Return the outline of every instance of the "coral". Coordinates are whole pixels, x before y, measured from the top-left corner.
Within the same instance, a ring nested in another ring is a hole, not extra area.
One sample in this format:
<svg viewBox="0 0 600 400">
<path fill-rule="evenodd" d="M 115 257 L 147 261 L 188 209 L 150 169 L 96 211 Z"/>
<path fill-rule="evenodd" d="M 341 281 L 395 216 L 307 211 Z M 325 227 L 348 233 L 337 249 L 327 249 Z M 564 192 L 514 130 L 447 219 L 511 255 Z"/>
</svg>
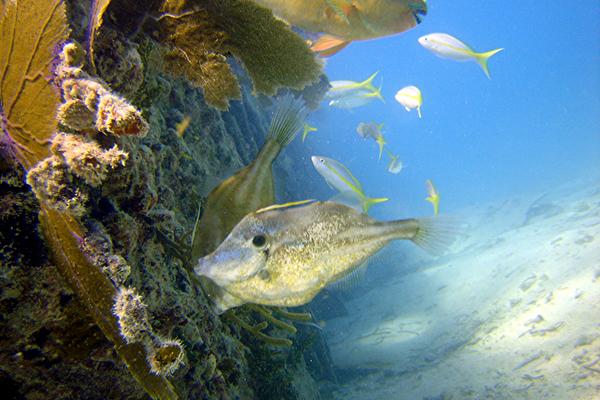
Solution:
<svg viewBox="0 0 600 400">
<path fill-rule="evenodd" d="M 152 372 L 158 375 L 165 376 L 170 376 L 184 364 L 185 352 L 181 341 L 170 339 L 163 339 L 159 337 L 155 337 L 153 345 L 148 350 L 147 360 Z"/>
<path fill-rule="evenodd" d="M 26 168 L 30 168 L 39 161 L 49 155 L 48 142 L 55 131 L 56 123 L 54 116 L 59 103 L 59 98 L 52 85 L 48 84 L 48 68 L 54 57 L 53 53 L 55 45 L 65 39 L 67 29 L 64 5 L 60 0 L 50 0 L 45 2 L 23 1 L 13 1 L 5 2 L 0 19 L 0 71 L 3 71 L 0 86 L 0 103 L 5 127 L 3 134 L 8 134 L 14 144 L 13 148 L 19 160 Z"/>
<path fill-rule="evenodd" d="M 82 50 L 75 43 L 69 43 L 64 46 L 61 56 L 61 63 L 57 68 L 56 74 L 60 84 L 65 104 L 60 107 L 57 119 L 61 124 L 76 131 L 84 129 L 90 129 L 90 119 L 93 119 L 95 129 L 101 132 L 114 135 L 145 136 L 150 127 L 139 111 L 126 100 L 118 96 L 111 91 L 106 83 L 96 78 L 92 77 L 82 70 L 82 65 L 70 63 L 77 62 L 83 59 Z"/>
<path fill-rule="evenodd" d="M 121 150 L 115 145 L 108 150 L 102 149 L 98 143 L 85 138 L 85 137 L 61 133 L 59 133 L 54 137 L 52 148 L 53 152 L 62 156 L 65 162 L 73 174 L 81 178 L 88 184 L 94 187 L 98 186 L 107 178 L 108 172 L 113 170 L 119 166 L 124 166 L 129 154 Z"/>
<path fill-rule="evenodd" d="M 267 94 L 274 94 L 279 87 L 288 87 L 300 89 L 317 78 L 320 73 L 320 66 L 302 38 L 292 32 L 285 23 L 273 17 L 271 12 L 247 0 L 190 0 L 186 1 L 172 0 L 165 0 L 160 10 L 162 14 L 159 18 L 160 40 L 171 48 L 165 58 L 165 69 L 173 74 L 186 76 L 191 82 L 203 88 L 207 103 L 219 109 L 227 109 L 229 99 L 239 99 L 241 94 L 237 80 L 226 59 L 226 54 L 232 54 L 241 61 L 251 77 L 256 91 Z"/>
<path fill-rule="evenodd" d="M 85 205 L 87 202 L 87 194 L 77 187 L 74 181 L 74 177 L 71 173 L 66 164 L 57 156 L 50 156 L 37 164 L 31 169 L 27 175 L 27 182 L 31 187 L 39 201 L 46 206 L 62 212 L 66 212 L 79 217 L 85 213 Z"/>
<path fill-rule="evenodd" d="M 152 329 L 149 322 L 148 316 L 147 307 L 143 302 L 142 298 L 134 288 L 120 287 L 114 303 L 113 312 L 117 318 L 121 335 L 124 337 L 127 343 L 143 343 L 148 340 L 148 336 Z"/>
</svg>

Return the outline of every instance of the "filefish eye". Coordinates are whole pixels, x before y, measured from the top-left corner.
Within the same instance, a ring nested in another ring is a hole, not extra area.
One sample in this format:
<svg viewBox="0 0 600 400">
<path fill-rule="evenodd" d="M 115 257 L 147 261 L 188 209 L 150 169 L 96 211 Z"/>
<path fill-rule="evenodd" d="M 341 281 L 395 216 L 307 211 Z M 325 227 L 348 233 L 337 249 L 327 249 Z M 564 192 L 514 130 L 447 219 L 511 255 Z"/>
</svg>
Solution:
<svg viewBox="0 0 600 400">
<path fill-rule="evenodd" d="M 255 236 L 254 236 L 252 240 L 252 244 L 257 248 L 264 248 L 266 244 L 266 238 L 264 235 L 260 234 Z"/>
</svg>

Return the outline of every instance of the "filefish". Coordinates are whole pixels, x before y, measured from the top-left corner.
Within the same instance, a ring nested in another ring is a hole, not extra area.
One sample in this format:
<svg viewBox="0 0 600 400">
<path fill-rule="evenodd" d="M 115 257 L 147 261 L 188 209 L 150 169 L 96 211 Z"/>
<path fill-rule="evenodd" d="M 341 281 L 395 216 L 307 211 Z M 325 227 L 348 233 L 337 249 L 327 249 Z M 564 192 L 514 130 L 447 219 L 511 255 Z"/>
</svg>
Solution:
<svg viewBox="0 0 600 400">
<path fill-rule="evenodd" d="M 387 151 L 389 158 L 390 156 L 390 161 L 387 168 L 388 172 L 392 173 L 393 174 L 397 174 L 401 172 L 403 168 L 404 167 L 402 162 L 399 158 L 399 156 L 395 155 L 389 151 Z"/>
<path fill-rule="evenodd" d="M 302 141 L 303 143 L 310 132 L 314 132 L 318 130 L 316 127 L 313 127 L 306 123 L 305 123 L 303 128 Z"/>
<path fill-rule="evenodd" d="M 393 240 L 409 240 L 433 254 L 443 252 L 454 240 L 453 224 L 449 224 L 438 218 L 408 219 L 385 222 L 376 220 L 347 206 L 331 202 L 317 202 L 296 207 L 277 205 L 251 213 L 242 220 L 220 246 L 211 254 L 201 259 L 195 268 L 196 274 L 208 278 L 235 298 L 237 302 L 221 302 L 218 307 L 223 310 L 247 303 L 286 307 L 303 305 L 309 302 L 327 285 L 344 277 Z"/>
<path fill-rule="evenodd" d="M 309 31 L 326 33 L 312 45 L 312 49 L 324 56 L 332 55 L 346 46 L 352 41 L 372 39 L 404 32 L 418 25 L 427 13 L 426 0 L 253 0 L 257 3 L 272 10 L 275 15 L 298 27 Z"/>
<path fill-rule="evenodd" d="M 379 135 L 380 135 L 384 125 L 383 123 L 379 124 L 372 122 L 368 123 L 360 122 L 357 127 L 356 130 L 360 137 L 364 139 L 371 139 L 376 140 Z"/>
<path fill-rule="evenodd" d="M 346 166 L 339 162 L 330 158 L 319 156 L 312 156 L 311 160 L 316 170 L 325 180 L 330 187 L 340 193 L 339 199 L 347 199 L 350 206 L 358 205 L 358 209 L 367 213 L 372 205 L 390 200 L 387 198 L 370 198 L 365 195 L 362 185 Z"/>
<path fill-rule="evenodd" d="M 440 200 L 439 193 L 434 186 L 431 180 L 427 180 L 426 182 L 426 186 L 428 194 L 426 201 L 430 202 L 433 206 L 434 211 L 434 215 L 438 215 L 439 211 L 439 202 Z"/>
<path fill-rule="evenodd" d="M 202 215 L 196 223 L 193 239 L 192 250 L 192 259 L 197 259 L 213 251 L 223 240 L 240 220 L 249 213 L 274 203 L 275 198 L 274 193 L 272 170 L 272 164 L 282 149 L 293 140 L 302 127 L 308 112 L 303 102 L 290 94 L 278 100 L 277 108 L 273 116 L 265 143 L 253 162 L 224 181 L 211 191 L 204 204 Z"/>
<path fill-rule="evenodd" d="M 373 81 L 379 72 L 376 72 L 362 82 L 358 82 L 349 80 L 336 80 L 330 82 L 330 88 L 326 93 L 325 97 L 332 100 L 350 96 L 372 92 L 376 92 L 377 88 L 373 85 Z"/>
<path fill-rule="evenodd" d="M 395 97 L 396 101 L 402 105 L 407 111 L 411 111 L 413 109 L 417 109 L 418 115 L 422 119 L 421 108 L 423 101 L 421 92 L 419 88 L 415 86 L 408 86 L 401 89 L 396 93 Z"/>
<path fill-rule="evenodd" d="M 384 102 L 385 102 L 381 94 L 381 88 L 376 88 L 375 91 L 362 90 L 358 91 L 352 92 L 343 96 L 336 97 L 329 102 L 329 106 L 344 109 L 351 109 L 366 105 L 372 101 L 377 98 Z"/>
<path fill-rule="evenodd" d="M 488 78 L 491 79 L 488 67 L 488 59 L 504 49 L 500 48 L 485 52 L 475 52 L 467 45 L 458 39 L 448 34 L 442 33 L 435 33 L 423 36 L 418 39 L 419 43 L 425 48 L 431 51 L 439 57 L 450 59 L 461 62 L 470 61 L 476 61 L 481 67 Z"/>
</svg>

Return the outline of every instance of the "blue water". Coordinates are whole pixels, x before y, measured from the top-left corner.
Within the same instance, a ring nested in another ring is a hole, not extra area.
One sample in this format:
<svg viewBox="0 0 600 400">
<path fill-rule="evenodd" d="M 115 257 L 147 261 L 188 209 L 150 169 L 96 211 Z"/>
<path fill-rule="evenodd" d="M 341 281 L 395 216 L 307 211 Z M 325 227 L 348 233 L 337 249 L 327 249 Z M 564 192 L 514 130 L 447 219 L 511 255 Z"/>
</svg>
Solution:
<svg viewBox="0 0 600 400">
<path fill-rule="evenodd" d="M 372 214 L 382 218 L 431 214 L 431 205 L 424 201 L 426 179 L 432 179 L 441 194 L 441 211 L 451 212 L 464 205 L 502 198 L 522 192 L 540 191 L 577 177 L 599 172 L 600 167 L 600 2 L 591 0 L 542 2 L 530 0 L 510 2 L 429 1 L 429 12 L 423 23 L 412 30 L 396 36 L 355 43 L 327 60 L 326 72 L 330 80 L 363 80 L 377 70 L 376 86 L 382 83 L 385 104 L 378 100 L 352 111 L 330 108 L 326 103 L 310 117 L 310 122 L 320 130 L 307 139 L 306 144 L 312 153 L 327 156 L 345 163 L 363 184 L 368 195 L 375 197 L 387 196 L 391 199 L 388 203 L 374 207 Z M 436 57 L 416 41 L 420 36 L 435 32 L 448 33 L 464 41 L 476 51 L 486 51 L 501 47 L 505 50 L 491 58 L 489 64 L 492 79 L 488 80 L 475 62 L 461 63 Z M 357 123 L 371 121 L 385 124 L 384 134 L 391 152 L 399 155 L 407 168 L 396 176 L 386 172 L 387 156 L 377 161 L 378 146 L 372 141 L 365 141 L 356 134 Z M 423 119 L 419 119 L 415 111 L 408 113 L 394 99 L 395 92 L 406 85 L 417 85 L 424 95 Z M 315 172 L 315 191 L 334 194 Z"/>
</svg>

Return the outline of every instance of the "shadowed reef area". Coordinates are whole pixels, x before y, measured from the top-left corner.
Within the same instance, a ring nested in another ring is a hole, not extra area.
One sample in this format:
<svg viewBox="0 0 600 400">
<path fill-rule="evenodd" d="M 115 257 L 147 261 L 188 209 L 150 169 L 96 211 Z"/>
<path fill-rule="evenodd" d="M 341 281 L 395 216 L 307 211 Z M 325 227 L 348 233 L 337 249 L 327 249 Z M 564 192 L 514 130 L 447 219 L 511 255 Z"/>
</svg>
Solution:
<svg viewBox="0 0 600 400">
<path fill-rule="evenodd" d="M 4 70 L 1 95 L 0 190 L 0 385 L 4 398 L 51 399 L 111 399 L 182 398 L 205 399 L 319 399 L 317 380 L 333 379 L 325 341 L 314 327 L 299 324 L 294 335 L 271 324 L 263 331 L 271 337 L 289 338 L 293 344 L 282 349 L 268 344 L 230 320 L 217 316 L 191 273 L 185 254 L 201 202 L 216 184 L 252 161 L 264 142 L 277 93 L 292 90 L 309 105 L 317 103 L 328 85 L 318 63 L 302 40 L 268 12 L 247 1 L 47 1 L 1 1 L 0 6 L 3 45 L 0 51 L 0 69 Z M 274 171 L 277 201 L 288 201 L 306 197 L 304 148 L 296 141 L 276 161 Z M 275 52 L 287 45 L 293 60 L 272 52 L 257 60 L 253 51 L 264 51 L 257 43 L 273 28 L 282 33 L 270 46 Z M 242 308 L 236 314 L 249 324 L 264 328 L 263 318 L 254 310 Z M 240 31 L 227 30 L 237 20 Z M 25 30 L 24 20 L 38 21 Z M 243 16 L 253 11 L 252 21 Z"/>
</svg>

